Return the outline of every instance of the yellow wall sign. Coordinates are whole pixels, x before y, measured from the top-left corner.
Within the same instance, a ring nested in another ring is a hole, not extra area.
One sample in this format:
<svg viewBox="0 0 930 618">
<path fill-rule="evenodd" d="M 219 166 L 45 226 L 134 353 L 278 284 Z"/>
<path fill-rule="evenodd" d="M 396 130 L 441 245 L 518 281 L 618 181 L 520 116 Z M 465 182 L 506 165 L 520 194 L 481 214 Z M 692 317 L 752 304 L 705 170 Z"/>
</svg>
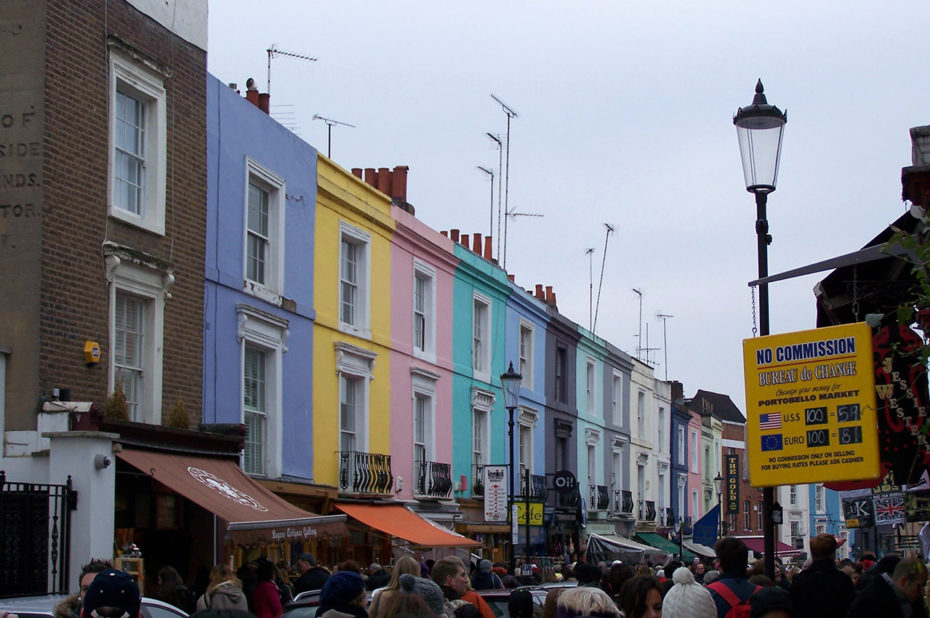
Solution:
<svg viewBox="0 0 930 618">
<path fill-rule="evenodd" d="M 860 323 L 747 339 L 743 343 L 747 414 L 747 446 L 751 484 L 755 487 L 878 478 L 880 468 L 871 330 L 865 323 Z"/>
<path fill-rule="evenodd" d="M 543 525 L 543 503 L 539 502 L 530 502 L 530 525 L 534 525 L 539 526 Z M 517 520 L 520 525 L 526 525 L 527 521 L 526 514 L 526 502 L 517 500 L 515 503 L 517 508 Z"/>
</svg>

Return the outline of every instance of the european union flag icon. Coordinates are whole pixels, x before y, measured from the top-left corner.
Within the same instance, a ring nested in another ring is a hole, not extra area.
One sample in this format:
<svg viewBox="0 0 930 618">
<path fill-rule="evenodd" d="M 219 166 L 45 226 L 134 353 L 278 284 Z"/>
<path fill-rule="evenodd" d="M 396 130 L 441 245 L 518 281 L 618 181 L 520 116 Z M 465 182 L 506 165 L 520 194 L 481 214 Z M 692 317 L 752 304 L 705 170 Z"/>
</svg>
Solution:
<svg viewBox="0 0 930 618">
<path fill-rule="evenodd" d="M 768 451 L 783 450 L 783 434 L 773 434 L 762 436 L 761 443 L 761 451 Z"/>
</svg>

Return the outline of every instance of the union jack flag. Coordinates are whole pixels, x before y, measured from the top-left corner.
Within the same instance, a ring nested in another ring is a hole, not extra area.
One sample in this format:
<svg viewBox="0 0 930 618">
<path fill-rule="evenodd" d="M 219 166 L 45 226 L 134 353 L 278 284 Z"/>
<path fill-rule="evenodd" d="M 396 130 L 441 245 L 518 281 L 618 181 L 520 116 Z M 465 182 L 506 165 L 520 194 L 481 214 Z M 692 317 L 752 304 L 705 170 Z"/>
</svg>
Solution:
<svg viewBox="0 0 930 618">
<path fill-rule="evenodd" d="M 873 497 L 873 502 L 876 524 L 887 524 L 904 523 L 905 519 L 904 498 L 904 494 L 898 492 L 881 495 L 877 495 Z"/>
</svg>

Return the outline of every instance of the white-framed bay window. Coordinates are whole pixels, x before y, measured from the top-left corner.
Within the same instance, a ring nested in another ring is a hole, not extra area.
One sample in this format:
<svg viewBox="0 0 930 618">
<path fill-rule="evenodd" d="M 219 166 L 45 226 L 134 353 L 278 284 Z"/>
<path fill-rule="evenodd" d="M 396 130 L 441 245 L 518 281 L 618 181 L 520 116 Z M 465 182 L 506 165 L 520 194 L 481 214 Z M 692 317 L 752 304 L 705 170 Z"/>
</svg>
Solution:
<svg viewBox="0 0 930 618">
<path fill-rule="evenodd" d="M 413 297 L 413 350 L 416 357 L 433 360 L 435 356 L 436 322 L 436 273 L 435 268 L 428 264 L 419 260 L 414 260 Z"/>
<path fill-rule="evenodd" d="M 277 479 L 281 473 L 283 418 L 283 354 L 287 352 L 286 346 L 289 333 L 287 320 L 241 302 L 237 306 L 238 326 L 238 337 L 241 355 L 241 387 L 242 422 L 246 427 L 246 444 L 242 456 L 242 469 L 249 474 Z"/>
<path fill-rule="evenodd" d="M 284 269 L 285 205 L 286 187 L 285 180 L 267 167 L 246 156 L 244 220 L 244 290 L 275 304 L 280 304 L 280 298 L 284 291 Z"/>
<path fill-rule="evenodd" d="M 160 235 L 165 233 L 167 137 L 166 122 L 167 99 L 163 76 L 155 70 L 136 61 L 126 54 L 112 48 L 109 58 L 110 81 L 109 86 L 109 215 L 141 228 Z"/>
<path fill-rule="evenodd" d="M 109 283 L 109 358 L 108 391 L 113 392 L 119 384 L 126 396 L 130 420 L 160 425 L 162 416 L 162 392 L 164 309 L 165 299 L 175 279 L 171 272 L 142 265 L 129 254 L 108 243 L 103 247 L 106 254 L 106 277 Z"/>
<path fill-rule="evenodd" d="M 342 221 L 340 225 L 339 274 L 339 305 L 338 310 L 340 330 L 365 338 L 370 338 L 370 282 L 371 234 Z"/>
</svg>

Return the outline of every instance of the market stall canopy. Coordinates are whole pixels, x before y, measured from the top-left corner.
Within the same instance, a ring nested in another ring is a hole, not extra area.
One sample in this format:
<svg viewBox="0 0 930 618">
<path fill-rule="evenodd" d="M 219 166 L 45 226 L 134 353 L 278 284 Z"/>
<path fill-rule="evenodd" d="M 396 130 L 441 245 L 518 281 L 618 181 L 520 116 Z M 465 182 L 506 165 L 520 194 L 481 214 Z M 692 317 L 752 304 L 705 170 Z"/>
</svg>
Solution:
<svg viewBox="0 0 930 618">
<path fill-rule="evenodd" d="M 373 504 L 337 503 L 335 507 L 353 518 L 371 527 L 391 535 L 405 540 L 416 546 L 425 548 L 438 547 L 480 547 L 481 543 L 448 530 L 398 504 L 377 505 Z"/>
<path fill-rule="evenodd" d="M 799 556 L 804 553 L 804 550 L 796 549 L 785 543 L 776 539 L 775 544 L 776 555 L 780 557 L 788 557 Z M 744 542 L 749 550 L 757 554 L 764 555 L 764 537 L 736 537 Z"/>
<path fill-rule="evenodd" d="M 693 542 L 694 541 L 684 540 L 683 545 L 688 549 L 698 555 L 708 558 L 715 558 L 716 556 L 714 549 L 705 545 Z"/>
<path fill-rule="evenodd" d="M 681 554 L 683 560 L 691 561 L 697 556 L 685 547 L 680 548 L 678 544 L 669 540 L 657 533 L 653 532 L 640 532 L 635 535 L 646 544 L 670 554 L 677 555 Z"/>
<path fill-rule="evenodd" d="M 663 560 L 669 553 L 618 535 L 605 535 L 591 534 L 587 537 L 588 547 L 588 559 L 592 562 L 604 561 L 609 563 L 617 558 L 627 564 L 634 565 L 650 559 L 656 559 Z"/>
<path fill-rule="evenodd" d="M 234 460 L 125 448 L 116 456 L 227 522 L 232 542 L 243 545 L 297 541 L 322 536 L 341 536 L 347 534 L 344 515 L 321 516 L 303 510 L 287 502 L 257 483 L 242 471 Z"/>
</svg>

